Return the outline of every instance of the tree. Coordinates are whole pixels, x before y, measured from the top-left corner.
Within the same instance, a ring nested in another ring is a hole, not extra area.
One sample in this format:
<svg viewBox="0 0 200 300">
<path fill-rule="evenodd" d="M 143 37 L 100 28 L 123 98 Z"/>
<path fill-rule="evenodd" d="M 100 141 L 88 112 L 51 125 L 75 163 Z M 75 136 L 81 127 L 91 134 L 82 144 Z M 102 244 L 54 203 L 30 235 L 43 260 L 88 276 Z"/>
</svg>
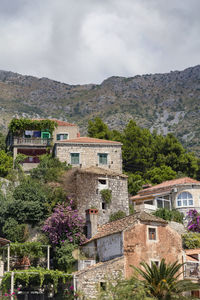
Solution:
<svg viewBox="0 0 200 300">
<path fill-rule="evenodd" d="M 171 264 L 166 264 L 165 260 L 162 259 L 159 267 L 154 263 L 150 266 L 144 262 L 141 263 L 142 268 L 137 268 L 133 266 L 134 269 L 142 278 L 141 282 L 148 291 L 149 296 L 154 297 L 158 300 L 186 299 L 185 300 L 189 299 L 189 297 L 183 297 L 183 293 L 187 291 L 198 290 L 200 285 L 192 283 L 190 280 L 179 280 L 180 275 L 182 274 L 183 264 L 179 264 L 177 261 Z"/>
<path fill-rule="evenodd" d="M 153 167 L 146 172 L 145 177 L 146 179 L 150 180 L 150 182 L 154 184 L 158 184 L 164 181 L 173 179 L 177 177 L 177 173 L 173 170 L 172 169 L 170 166 L 163 165 L 159 167 Z"/>
<path fill-rule="evenodd" d="M 3 133 L 0 132 L 0 150 L 5 150 L 6 146 L 5 141 L 5 135 L 4 137 Z"/>
<path fill-rule="evenodd" d="M 7 217 L 11 217 L 15 219 L 20 224 L 24 223 L 28 223 L 34 225 L 44 219 L 48 212 L 48 192 L 47 188 L 41 185 L 41 183 L 31 179 L 32 178 L 26 178 L 20 185 L 16 187 L 13 193 L 13 199 L 8 204 L 6 213 Z"/>
<path fill-rule="evenodd" d="M 13 166 L 13 158 L 7 154 L 4 150 L 1 150 L 0 153 L 0 177 L 6 177 L 11 170 L 12 170 Z"/>
<path fill-rule="evenodd" d="M 154 215 L 159 217 L 163 219 L 168 221 L 172 221 L 180 223 L 183 223 L 184 214 L 174 209 L 173 210 L 169 210 L 165 208 L 161 208 L 159 209 L 158 209 L 153 213 Z"/>
<path fill-rule="evenodd" d="M 131 195 L 136 195 L 138 191 L 142 189 L 142 187 L 145 183 L 145 181 L 142 177 L 141 175 L 137 174 L 135 174 L 127 173 L 128 177 L 128 190 Z"/>
<path fill-rule="evenodd" d="M 111 133 L 108 127 L 101 119 L 102 118 L 97 117 L 93 120 L 95 121 L 89 120 L 88 125 L 88 136 L 91 137 L 102 139 L 112 139 Z"/>
</svg>

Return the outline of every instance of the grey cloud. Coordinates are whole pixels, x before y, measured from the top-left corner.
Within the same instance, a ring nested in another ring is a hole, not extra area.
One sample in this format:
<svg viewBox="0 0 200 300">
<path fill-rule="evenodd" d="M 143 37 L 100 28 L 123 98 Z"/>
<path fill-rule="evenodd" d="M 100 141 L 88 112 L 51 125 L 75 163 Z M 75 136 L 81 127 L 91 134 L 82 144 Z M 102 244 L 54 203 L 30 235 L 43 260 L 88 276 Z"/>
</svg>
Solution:
<svg viewBox="0 0 200 300">
<path fill-rule="evenodd" d="M 29 74 L 41 77 L 43 76 L 69 83 L 79 83 L 100 82 L 111 75 L 132 76 L 138 74 L 160 72 L 167 72 L 173 69 L 182 69 L 199 63 L 199 48 L 200 20 L 199 16 L 200 0 L 123 0 L 75 0 L 37 0 L 33 1 L 27 0 L 15 0 L 11 8 L 11 1 L 0 0 L 1 5 L 0 18 L 0 34 L 1 38 L 0 51 L 0 69 L 15 71 L 24 74 Z"/>
</svg>

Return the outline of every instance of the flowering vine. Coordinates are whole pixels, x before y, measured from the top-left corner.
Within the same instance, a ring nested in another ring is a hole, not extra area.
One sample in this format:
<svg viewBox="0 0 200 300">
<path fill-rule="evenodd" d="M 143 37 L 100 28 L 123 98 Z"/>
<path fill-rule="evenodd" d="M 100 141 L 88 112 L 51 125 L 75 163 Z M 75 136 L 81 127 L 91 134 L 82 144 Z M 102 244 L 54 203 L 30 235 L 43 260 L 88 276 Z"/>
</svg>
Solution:
<svg viewBox="0 0 200 300">
<path fill-rule="evenodd" d="M 197 210 L 193 209 L 192 209 L 187 213 L 187 217 L 188 221 L 187 228 L 189 231 L 196 232 L 200 233 L 200 215 Z"/>
<path fill-rule="evenodd" d="M 73 210 L 73 200 L 72 202 L 71 200 L 69 204 L 63 203 L 56 206 L 52 215 L 46 220 L 44 225 L 42 229 L 48 236 L 52 244 L 55 245 L 62 243 L 67 240 L 69 242 L 75 244 L 80 244 L 84 242 L 85 238 L 84 233 L 83 235 L 84 225 L 84 219 L 78 215 L 78 211 L 77 210 Z"/>
</svg>

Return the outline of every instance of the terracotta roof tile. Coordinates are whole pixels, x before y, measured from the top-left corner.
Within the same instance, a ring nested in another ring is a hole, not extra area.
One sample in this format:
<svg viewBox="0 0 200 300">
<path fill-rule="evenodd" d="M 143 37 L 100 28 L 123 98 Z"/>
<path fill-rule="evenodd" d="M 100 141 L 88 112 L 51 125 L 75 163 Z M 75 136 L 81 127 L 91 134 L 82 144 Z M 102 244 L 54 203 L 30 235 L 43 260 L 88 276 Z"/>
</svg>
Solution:
<svg viewBox="0 0 200 300">
<path fill-rule="evenodd" d="M 127 178 L 128 176 L 124 174 L 111 171 L 111 170 L 104 169 L 99 167 L 92 166 L 88 168 L 77 168 L 77 172 L 82 173 L 95 174 L 100 175 L 117 176 L 124 177 L 122 178 Z"/>
<path fill-rule="evenodd" d="M 106 140 L 94 138 L 88 137 L 80 137 L 78 138 L 66 140 L 58 141 L 55 143 L 69 144 L 67 143 L 83 144 L 114 144 L 121 145 L 121 143 L 116 141 Z"/>
<path fill-rule="evenodd" d="M 138 194 L 130 198 L 133 200 L 137 200 L 145 198 L 146 195 L 151 195 L 162 192 L 167 191 L 168 191 L 173 187 L 178 185 L 195 184 L 200 185 L 200 181 L 198 181 L 194 179 L 188 177 L 184 177 L 184 178 L 175 179 L 173 180 L 165 181 L 161 183 L 145 189 L 139 191 Z"/>
<path fill-rule="evenodd" d="M 124 258 L 124 256 L 121 256 L 116 258 L 103 262 L 99 262 L 86 268 L 85 268 L 82 270 L 77 271 L 72 274 L 79 276 L 77 275 L 80 275 L 81 274 L 97 268 L 99 267 L 106 266 L 110 264 L 117 262 L 115 261 L 123 260 Z"/>
<path fill-rule="evenodd" d="M 77 126 L 77 125 L 70 123 L 68 123 L 68 122 L 55 119 L 48 119 L 56 122 L 58 126 Z M 31 119 L 33 120 L 37 120 L 35 121 L 39 120 L 37 121 L 47 120 L 45 118 L 41 118 L 39 119 Z"/>
<path fill-rule="evenodd" d="M 134 214 L 115 221 L 107 223 L 98 228 L 98 230 L 97 234 L 93 236 L 90 240 L 88 240 L 85 244 L 94 240 L 116 233 L 121 232 L 125 230 L 130 226 L 132 226 L 135 222 L 139 220 L 142 222 L 155 222 L 157 223 L 168 224 L 168 222 L 160 218 L 150 214 L 143 211 L 143 212 L 136 213 Z"/>
<path fill-rule="evenodd" d="M 188 255 L 200 254 L 200 248 L 195 248 L 197 249 L 186 249 L 184 250 L 187 256 Z"/>
</svg>

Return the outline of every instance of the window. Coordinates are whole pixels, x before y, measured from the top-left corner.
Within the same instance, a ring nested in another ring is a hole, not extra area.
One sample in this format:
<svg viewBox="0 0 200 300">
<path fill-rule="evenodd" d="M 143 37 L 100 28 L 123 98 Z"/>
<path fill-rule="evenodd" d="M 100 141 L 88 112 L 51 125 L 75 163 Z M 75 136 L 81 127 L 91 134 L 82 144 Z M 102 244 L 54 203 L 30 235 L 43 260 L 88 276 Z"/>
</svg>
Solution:
<svg viewBox="0 0 200 300">
<path fill-rule="evenodd" d="M 156 236 L 156 228 L 150 227 L 148 229 L 148 239 L 151 240 L 156 240 L 157 239 Z"/>
<path fill-rule="evenodd" d="M 178 195 L 177 200 L 177 207 L 193 206 L 193 199 L 192 195 L 188 192 L 182 192 Z"/>
<path fill-rule="evenodd" d="M 61 134 L 57 134 L 56 139 L 59 140 L 64 140 L 68 139 L 68 134 L 66 133 L 59 133 Z"/>
<path fill-rule="evenodd" d="M 163 198 L 156 198 L 157 208 L 164 208 L 170 210 L 171 208 L 171 204 L 170 200 Z"/>
<path fill-rule="evenodd" d="M 71 153 L 71 164 L 74 165 L 80 164 L 80 154 L 78 153 Z"/>
<path fill-rule="evenodd" d="M 100 282 L 100 289 L 104 291 L 106 291 L 107 287 L 107 283 L 105 282 Z"/>
<path fill-rule="evenodd" d="M 105 210 L 106 208 L 106 203 L 104 202 L 102 202 L 102 209 Z"/>
<path fill-rule="evenodd" d="M 157 267 L 160 265 L 160 262 L 157 260 L 151 260 L 151 267 L 152 267 L 154 263 Z"/>
<path fill-rule="evenodd" d="M 107 165 L 107 160 L 108 154 L 102 153 L 100 153 L 98 154 L 99 158 L 99 164 L 103 165 Z"/>
</svg>

